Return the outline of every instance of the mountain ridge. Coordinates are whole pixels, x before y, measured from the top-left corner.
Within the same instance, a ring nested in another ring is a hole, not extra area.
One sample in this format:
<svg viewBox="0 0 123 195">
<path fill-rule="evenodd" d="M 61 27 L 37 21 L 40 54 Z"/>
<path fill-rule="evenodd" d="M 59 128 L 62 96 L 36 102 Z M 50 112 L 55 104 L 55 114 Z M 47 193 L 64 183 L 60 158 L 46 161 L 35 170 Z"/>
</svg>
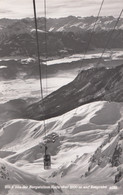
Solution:
<svg viewBox="0 0 123 195">
<path fill-rule="evenodd" d="M 97 17 L 93 16 L 85 17 L 67 16 L 69 17 L 55 18 L 47 18 L 47 31 L 60 31 L 59 27 L 60 28 L 63 27 L 65 25 L 66 27 L 69 26 L 68 32 L 78 32 L 71 28 L 70 27 L 75 26 L 80 26 L 85 25 L 83 27 L 83 31 L 85 28 L 86 30 L 88 29 L 89 30 L 93 28 L 93 26 L 92 24 L 95 24 L 95 21 L 97 26 L 105 30 L 111 29 L 114 27 L 114 24 L 116 21 L 118 19 L 112 16 L 100 16 L 97 21 Z M 35 27 L 34 24 L 34 19 L 32 18 L 14 19 L 11 19 L 3 18 L 1 19 L 0 20 L 0 27 L 6 28 L 8 26 L 14 25 L 19 24 L 17 23 L 28 25 L 26 26 L 30 29 Z M 38 27 L 43 29 L 44 27 L 45 18 L 44 17 L 41 17 L 37 18 L 38 23 Z M 118 29 L 123 29 L 123 18 L 120 18 L 119 22 L 117 26 Z M 96 30 L 98 30 L 100 29 L 96 27 Z M 65 29 L 63 30 L 67 30 L 67 28 L 63 28 Z M 53 28 L 54 26 L 54 29 L 50 29 Z M 91 24 L 92 26 L 90 26 Z"/>
<path fill-rule="evenodd" d="M 111 35 L 114 27 L 116 23 L 117 19 L 111 16 L 107 17 L 99 17 L 97 23 L 96 20 L 97 18 L 93 16 L 89 17 L 82 18 L 73 16 L 69 16 L 64 18 L 54 19 L 51 18 L 47 19 L 47 40 L 48 56 L 64 55 L 74 53 L 80 53 L 86 50 L 86 49 L 91 50 L 97 48 L 104 48 L 107 41 Z M 31 56 L 35 55 L 35 50 L 36 46 L 35 39 L 35 31 L 34 20 L 31 18 L 27 18 L 23 19 L 14 20 L 6 19 L 0 19 L 0 57 L 7 56 L 17 56 L 15 55 L 24 56 Z M 114 32 L 112 38 L 113 41 L 110 41 L 108 48 L 123 48 L 123 43 L 122 39 L 123 31 L 123 18 L 120 19 Z M 41 55 L 45 55 L 45 37 L 44 33 L 45 29 L 45 18 L 38 18 L 37 21 L 38 25 L 39 41 L 40 45 Z M 93 38 L 90 45 L 88 49 L 88 43 L 92 35 Z M 96 21 L 96 26 L 95 24 Z"/>
<path fill-rule="evenodd" d="M 103 67 L 93 68 L 89 68 L 91 69 L 81 71 L 78 75 L 73 81 L 57 90 L 49 95 L 43 100 L 31 105 L 27 108 L 27 118 L 39 120 L 56 116 L 63 114 L 69 111 L 82 105 L 96 101 L 106 101 L 123 102 L 123 65 L 119 66 L 111 69 Z"/>
<path fill-rule="evenodd" d="M 44 101 L 37 101 L 33 104 L 32 101 L 19 99 L 12 100 L 3 104 L 0 105 L 0 114 L 1 118 L 0 122 L 1 124 L 5 122 L 14 118 L 23 118 L 35 120 L 41 120 L 50 118 L 58 116 L 63 114 L 71 110 L 76 109 L 80 106 L 94 102 L 98 101 L 119 102 L 123 102 L 123 65 L 121 65 L 116 67 L 110 68 L 100 67 L 96 68 L 92 68 L 85 70 L 81 71 L 75 79 L 71 82 L 55 91 L 51 93 L 42 100 Z"/>
</svg>

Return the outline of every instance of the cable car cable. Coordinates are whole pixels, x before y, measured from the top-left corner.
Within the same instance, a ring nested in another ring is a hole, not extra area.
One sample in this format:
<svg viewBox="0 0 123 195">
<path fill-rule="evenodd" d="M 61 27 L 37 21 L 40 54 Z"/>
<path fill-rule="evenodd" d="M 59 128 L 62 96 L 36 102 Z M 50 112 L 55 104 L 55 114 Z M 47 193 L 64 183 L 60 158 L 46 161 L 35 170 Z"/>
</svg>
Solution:
<svg viewBox="0 0 123 195">
<path fill-rule="evenodd" d="M 46 71 L 46 75 L 45 73 L 46 77 L 46 97 L 48 95 L 47 92 L 48 94 L 48 89 L 47 76 L 48 75 L 47 70 L 47 66 L 48 52 L 48 48 L 47 44 L 48 46 L 47 39 L 47 7 L 46 0 L 44 0 L 44 24 L 45 38 L 45 59 Z"/>
<path fill-rule="evenodd" d="M 47 11 L 46 0 L 44 0 L 44 22 L 45 36 L 45 58 L 46 72 L 46 80 L 45 78 L 46 82 L 46 97 L 47 95 L 48 86 L 47 79 L 47 61 L 48 55 L 47 40 Z M 51 168 L 51 158 L 50 154 L 47 153 L 48 146 L 47 145 L 47 139 L 46 140 L 45 150 L 44 159 L 44 169 L 46 169 L 46 170 Z M 45 138 L 47 138 L 47 134 L 47 130 L 45 127 Z"/>
<path fill-rule="evenodd" d="M 120 19 L 123 12 L 123 9 L 122 9 L 119 15 L 119 17 L 118 17 L 113 29 L 109 37 L 108 41 L 107 41 L 103 51 L 100 58 L 99 57 L 99 62 L 98 60 L 97 64 L 98 66 L 104 54 L 106 49 L 107 49 L 108 44 L 109 44 L 114 32 L 117 25 Z M 99 18 L 99 15 L 101 11 L 104 1 L 102 1 L 98 14 L 97 18 L 98 18 Z M 75 113 L 73 114 L 76 114 L 78 107 L 75 109 Z M 96 23 L 95 23 L 93 30 L 95 29 Z M 90 42 L 88 43 L 88 47 L 89 49 Z M 91 41 L 92 37 L 91 35 L 90 41 Z M 81 72 L 81 69 L 78 71 Z M 98 19 L 95 21 L 97 22 L 98 20 Z M 83 58 L 82 62 L 83 62 L 84 58 Z M 83 56 L 85 57 L 85 55 Z"/>
<path fill-rule="evenodd" d="M 81 65 L 80 66 L 82 66 L 85 58 L 85 56 L 87 53 L 91 42 L 93 37 L 93 33 L 95 30 L 95 28 L 97 24 L 101 11 L 104 3 L 104 0 L 102 0 L 101 5 L 100 5 L 98 13 L 94 23 L 93 27 L 91 31 L 91 34 L 89 40 L 87 44 L 87 46 L 85 50 L 84 55 L 82 59 Z M 82 67 L 80 67 L 79 71 L 77 72 L 81 72 Z"/>
<path fill-rule="evenodd" d="M 116 27 L 120 19 L 123 12 L 123 8 L 120 13 L 118 18 L 117 19 L 113 29 L 112 28 L 111 34 L 110 34 L 107 42 L 106 43 L 102 53 L 97 63 L 97 65 L 99 65 L 102 58 L 104 54 L 106 49 L 107 49 L 107 47 L 109 44 L 114 33 Z"/>
<path fill-rule="evenodd" d="M 94 23 L 93 29 L 92 29 L 90 38 L 88 42 L 87 47 L 84 53 L 83 60 L 82 58 L 81 66 L 78 72 L 80 73 L 82 71 L 82 67 L 85 57 L 85 56 L 87 53 L 89 49 L 89 47 L 93 37 L 93 33 L 95 30 L 95 28 L 97 24 L 101 11 L 104 3 L 104 0 L 102 0 L 101 4 L 100 5 L 98 13 L 96 19 Z M 76 107 L 74 115 L 75 114 L 76 114 L 77 109 Z"/>
<path fill-rule="evenodd" d="M 45 69 L 46 67 L 45 71 L 46 69 L 45 78 L 46 84 L 45 91 L 47 97 L 48 94 L 48 89 L 47 74 L 48 74 L 47 71 L 47 61 L 48 55 L 47 40 L 47 9 L 46 0 L 44 0 L 44 29 L 45 43 Z M 47 128 L 45 128 L 45 139 L 47 136 Z M 46 125 L 46 120 L 45 122 L 45 127 Z M 46 141 L 47 143 L 47 140 Z"/>
<path fill-rule="evenodd" d="M 106 43 L 103 51 L 97 63 L 98 66 L 100 62 L 100 61 L 102 58 L 104 53 L 107 48 L 108 44 L 109 44 L 114 32 L 117 25 L 120 19 L 123 12 L 123 8 L 120 13 L 118 18 L 117 19 L 113 29 L 111 32 L 111 33 Z M 76 112 L 78 108 L 78 106 L 75 111 L 75 115 L 76 113 Z"/>
<path fill-rule="evenodd" d="M 37 52 L 38 64 L 39 70 L 40 84 L 40 92 L 42 103 L 43 106 L 43 98 L 44 100 L 43 94 L 43 90 L 42 75 L 41 67 L 40 52 L 40 47 L 39 42 L 38 29 L 37 18 L 36 9 L 36 5 L 35 0 L 33 0 L 33 4 L 34 16 L 35 27 L 36 33 L 36 38 Z M 45 114 L 44 107 L 42 106 L 43 113 Z M 44 130 L 45 128 L 45 120 L 43 120 L 44 122 Z"/>
<path fill-rule="evenodd" d="M 101 4 L 99 8 L 99 9 L 95 22 L 92 30 L 91 33 L 90 39 L 89 39 L 87 47 L 84 53 L 83 60 L 82 58 L 81 66 L 82 66 L 83 62 L 85 58 L 86 53 L 87 53 L 92 39 L 94 30 L 95 30 L 96 25 L 100 15 L 104 2 L 104 0 L 102 0 Z M 63 119 L 66 113 L 65 112 L 61 118 L 61 121 L 63 121 Z M 78 108 L 75 108 L 75 111 L 73 115 L 75 115 L 77 111 Z M 81 67 L 80 67 L 78 72 L 81 72 L 82 68 L 83 67 Z"/>
<path fill-rule="evenodd" d="M 36 7 L 35 0 L 33 0 L 33 4 L 34 16 L 35 27 L 36 33 L 36 37 L 37 51 L 38 64 L 39 68 L 40 83 L 41 100 L 43 100 L 43 88 L 41 75 L 42 75 L 41 67 L 40 52 L 39 40 L 38 33 L 37 17 L 36 11 Z"/>
<path fill-rule="evenodd" d="M 43 105 L 44 107 L 43 102 L 43 98 L 44 100 L 43 96 L 43 92 L 42 77 L 41 65 L 40 54 L 40 48 L 39 44 L 38 29 L 37 20 L 36 7 L 35 0 L 33 0 L 34 17 L 35 24 L 36 34 L 37 52 L 38 62 L 39 69 L 40 83 L 40 87 L 41 97 L 42 103 L 43 107 L 42 105 L 43 112 L 45 115 L 45 111 Z M 49 154 L 47 154 L 47 150 L 48 148 L 45 144 L 45 148 L 44 161 L 44 169 L 49 169 L 51 166 L 51 158 Z M 45 138 L 46 136 L 46 128 L 45 119 L 43 120 L 44 124 Z"/>
</svg>

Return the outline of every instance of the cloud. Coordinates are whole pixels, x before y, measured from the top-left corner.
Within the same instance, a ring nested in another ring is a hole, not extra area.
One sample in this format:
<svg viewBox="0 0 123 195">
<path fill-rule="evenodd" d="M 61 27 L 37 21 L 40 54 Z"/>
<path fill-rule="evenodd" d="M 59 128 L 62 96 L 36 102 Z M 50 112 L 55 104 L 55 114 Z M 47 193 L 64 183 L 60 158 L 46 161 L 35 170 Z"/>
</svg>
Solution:
<svg viewBox="0 0 123 195">
<path fill-rule="evenodd" d="M 46 1 L 47 5 L 47 16 L 50 17 L 62 17 L 70 15 L 81 16 L 85 17 L 83 16 L 97 15 L 102 0 L 48 0 Z M 0 10 L 1 8 L 0 17 L 5 17 L 5 16 L 9 18 L 16 18 L 33 17 L 33 11 L 32 0 L 4 0 L 0 2 Z M 118 16 L 121 10 L 122 6 L 122 0 L 105 0 L 104 3 L 101 13 L 101 15 L 105 16 L 108 15 L 112 15 L 116 17 Z M 38 16 L 44 16 L 44 1 L 42 0 L 36 0 L 37 10 Z"/>
<path fill-rule="evenodd" d="M 12 11 L 3 9 L 0 9 L 0 14 L 12 13 Z"/>
<path fill-rule="evenodd" d="M 6 15 L 10 14 L 11 16 L 12 12 L 11 10 L 4 9 L 0 9 L 0 18 L 2 18 L 6 17 Z"/>
<path fill-rule="evenodd" d="M 102 0 L 61 0 L 63 1 L 57 0 L 47 0 L 48 7 L 47 5 L 48 14 L 52 15 L 52 17 L 66 16 L 68 15 L 85 16 L 93 15 L 97 15 L 99 9 L 101 4 Z M 108 15 L 112 15 L 116 17 L 118 16 L 120 11 L 121 11 L 122 4 L 122 0 L 117 0 L 119 1 L 113 0 L 105 0 L 101 11 L 101 15 L 105 16 Z"/>
</svg>

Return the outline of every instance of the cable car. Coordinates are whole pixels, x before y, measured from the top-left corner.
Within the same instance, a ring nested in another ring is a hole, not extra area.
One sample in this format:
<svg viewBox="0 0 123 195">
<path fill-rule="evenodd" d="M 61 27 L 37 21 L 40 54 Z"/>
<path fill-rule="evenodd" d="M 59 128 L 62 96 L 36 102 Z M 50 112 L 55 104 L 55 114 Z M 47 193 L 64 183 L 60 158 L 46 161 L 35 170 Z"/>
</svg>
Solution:
<svg viewBox="0 0 123 195">
<path fill-rule="evenodd" d="M 47 152 L 47 146 L 45 146 L 45 150 L 44 161 L 44 169 L 46 170 L 51 168 L 51 158 L 50 154 L 47 154 L 46 150 Z"/>
<path fill-rule="evenodd" d="M 36 38 L 37 47 L 37 51 L 38 63 L 39 67 L 40 81 L 41 98 L 43 100 L 44 97 L 43 96 L 42 79 L 41 76 L 41 69 L 40 54 L 40 48 L 38 35 L 38 31 L 37 18 L 36 9 L 35 0 L 33 0 L 33 2 L 34 16 L 35 22 Z M 50 169 L 51 167 L 51 158 L 50 154 L 47 154 L 47 149 L 48 149 L 46 145 L 45 144 L 45 148 L 44 163 L 44 169 Z M 45 124 L 45 122 L 44 123 L 44 129 L 46 129 Z M 45 43 L 45 47 L 47 47 L 47 43 Z M 46 30 L 45 28 L 45 35 L 47 33 Z M 46 29 L 46 20 L 45 22 L 45 27 Z M 47 138 L 48 142 L 50 142 L 49 138 L 48 140 Z M 45 17 L 46 19 L 46 16 Z M 47 79 L 47 76 L 46 77 Z M 45 121 L 45 118 L 44 120 Z"/>
<path fill-rule="evenodd" d="M 49 154 L 45 154 L 44 157 L 44 169 L 46 169 L 46 170 L 51 168 L 51 158 Z"/>
</svg>

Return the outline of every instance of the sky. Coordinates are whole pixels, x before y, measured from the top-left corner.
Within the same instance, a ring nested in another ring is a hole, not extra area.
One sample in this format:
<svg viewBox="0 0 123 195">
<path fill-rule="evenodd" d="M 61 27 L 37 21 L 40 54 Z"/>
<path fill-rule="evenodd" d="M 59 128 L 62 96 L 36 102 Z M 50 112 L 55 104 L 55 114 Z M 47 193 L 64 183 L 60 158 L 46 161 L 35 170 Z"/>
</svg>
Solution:
<svg viewBox="0 0 123 195">
<path fill-rule="evenodd" d="M 55 18 L 64 17 L 71 15 L 84 17 L 93 15 L 96 16 L 100 7 L 102 0 L 46 0 L 47 13 L 47 17 Z M 0 0 L 0 18 L 18 18 L 33 17 L 33 8 L 32 4 L 33 0 Z M 120 12 L 123 8 L 123 0 L 104 0 L 104 4 L 101 11 L 100 15 L 103 16 L 111 16 L 118 17 Z M 44 0 L 34 0 L 36 1 L 37 13 L 38 17 L 40 17 L 44 16 Z"/>
</svg>

